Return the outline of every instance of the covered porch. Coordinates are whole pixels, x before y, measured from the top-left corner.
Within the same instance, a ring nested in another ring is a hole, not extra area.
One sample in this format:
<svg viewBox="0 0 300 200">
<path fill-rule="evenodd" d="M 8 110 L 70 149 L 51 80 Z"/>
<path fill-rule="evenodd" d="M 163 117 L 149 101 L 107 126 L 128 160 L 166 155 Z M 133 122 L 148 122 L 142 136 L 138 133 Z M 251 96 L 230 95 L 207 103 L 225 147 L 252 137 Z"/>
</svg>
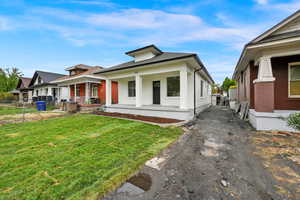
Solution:
<svg viewBox="0 0 300 200">
<path fill-rule="evenodd" d="M 185 67 L 181 67 L 183 68 L 161 71 L 147 72 L 147 71 L 131 74 L 118 76 L 107 79 L 106 90 L 106 106 L 111 106 L 113 102 L 111 100 L 113 96 L 111 92 L 112 90 L 112 82 L 118 82 L 118 105 L 128 105 L 139 108 L 140 107 L 147 107 L 151 106 L 157 108 L 169 107 L 178 109 L 187 110 L 192 108 L 192 93 L 187 91 L 194 89 L 192 87 L 192 73 Z"/>
<path fill-rule="evenodd" d="M 68 101 L 76 102 L 81 105 L 100 105 L 105 103 L 105 80 L 95 77 L 87 77 L 89 76 L 82 77 L 74 77 L 70 76 L 70 77 L 58 81 L 58 85 L 61 87 L 65 87 L 69 89 L 67 91 Z"/>
<path fill-rule="evenodd" d="M 114 82 L 118 82 L 118 89 L 119 93 L 118 98 L 118 104 L 114 104 L 109 100 L 113 99 L 110 92 L 106 92 L 106 112 L 124 113 L 138 115 L 168 118 L 184 120 L 189 120 L 193 118 L 193 92 L 187 92 L 189 91 L 193 91 L 193 73 L 185 66 L 179 66 L 175 68 L 170 68 L 158 69 L 150 71 L 145 70 L 140 72 L 115 76 L 106 80 L 106 91 L 111 91 L 113 81 Z"/>
<path fill-rule="evenodd" d="M 93 82 L 89 81 L 87 82 L 79 83 L 75 83 L 68 86 L 69 87 L 69 91 L 70 101 L 80 103 L 78 104 L 84 105 L 99 104 L 104 104 L 105 102 L 105 94 L 104 85 L 106 84 L 101 81 L 99 82 Z"/>
</svg>

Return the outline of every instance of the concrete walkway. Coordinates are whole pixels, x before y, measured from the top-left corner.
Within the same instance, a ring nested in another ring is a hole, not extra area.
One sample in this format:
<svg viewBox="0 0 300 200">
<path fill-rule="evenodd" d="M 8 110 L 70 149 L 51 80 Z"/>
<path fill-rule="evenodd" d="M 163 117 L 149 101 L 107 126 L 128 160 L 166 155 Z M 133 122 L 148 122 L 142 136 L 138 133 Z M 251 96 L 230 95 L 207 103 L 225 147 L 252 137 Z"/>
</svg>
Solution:
<svg viewBox="0 0 300 200">
<path fill-rule="evenodd" d="M 189 200 L 218 200 L 222 199 L 227 200 L 235 199 L 256 200 L 287 199 L 276 193 L 275 188 L 276 182 L 268 171 L 264 169 L 259 159 L 253 155 L 254 148 L 250 143 L 249 138 L 253 134 L 250 126 L 245 122 L 238 119 L 232 111 L 224 107 L 211 107 L 201 114 L 195 122 L 190 128 L 190 132 L 181 138 L 180 141 L 168 149 L 151 163 L 144 167 L 137 176 L 104 198 L 106 200 L 138 200 L 142 199 L 151 200 L 155 199 L 164 200 L 174 200 L 178 199 Z"/>
</svg>

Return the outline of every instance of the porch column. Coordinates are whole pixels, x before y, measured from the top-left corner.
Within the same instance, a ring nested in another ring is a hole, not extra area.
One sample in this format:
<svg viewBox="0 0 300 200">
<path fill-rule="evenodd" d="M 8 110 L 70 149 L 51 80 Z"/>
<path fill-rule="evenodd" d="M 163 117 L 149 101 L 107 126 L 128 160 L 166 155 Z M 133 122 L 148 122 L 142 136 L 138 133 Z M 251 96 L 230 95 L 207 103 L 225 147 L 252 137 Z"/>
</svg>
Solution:
<svg viewBox="0 0 300 200">
<path fill-rule="evenodd" d="M 91 83 L 88 82 L 86 83 L 85 84 L 85 102 L 88 102 L 90 98 L 89 91 L 89 87 L 90 89 L 89 84 Z"/>
<path fill-rule="evenodd" d="M 259 66 L 257 79 L 253 80 L 254 86 L 254 97 L 255 111 L 260 112 L 273 112 L 274 108 L 274 85 L 275 79 L 273 76 L 271 61 L 271 57 L 261 57 L 259 60 Z"/>
<path fill-rule="evenodd" d="M 112 100 L 111 91 L 111 80 L 110 79 L 106 79 L 106 106 L 110 106 L 112 101 L 110 100 Z"/>
<path fill-rule="evenodd" d="M 68 97 L 69 101 L 71 98 L 71 85 L 68 85 L 68 91 L 69 97 L 68 95 L 69 99 Z"/>
<path fill-rule="evenodd" d="M 74 84 L 74 101 L 77 102 L 77 90 L 76 87 L 77 89 L 77 84 Z"/>
<path fill-rule="evenodd" d="M 141 107 L 142 105 L 142 77 L 138 74 L 137 73 L 135 77 L 136 91 L 136 107 Z"/>
<path fill-rule="evenodd" d="M 187 71 L 186 69 L 182 69 L 180 72 L 180 108 L 183 109 L 187 109 L 188 107 L 187 103 L 188 95 L 188 84 Z"/>
</svg>

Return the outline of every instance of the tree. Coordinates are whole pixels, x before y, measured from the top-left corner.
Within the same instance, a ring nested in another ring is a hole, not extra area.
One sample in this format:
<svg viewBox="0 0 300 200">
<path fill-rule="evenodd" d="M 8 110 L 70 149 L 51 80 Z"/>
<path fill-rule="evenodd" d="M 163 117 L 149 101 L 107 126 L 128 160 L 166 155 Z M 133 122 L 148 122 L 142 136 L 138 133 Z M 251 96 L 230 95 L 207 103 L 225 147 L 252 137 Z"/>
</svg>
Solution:
<svg viewBox="0 0 300 200">
<path fill-rule="evenodd" d="M 18 68 L 12 67 L 14 68 L 0 68 L 0 92 L 8 92 L 16 88 L 19 78 L 23 75 Z"/>
<path fill-rule="evenodd" d="M 232 86 L 236 86 L 236 81 L 227 77 L 226 77 L 223 82 L 221 88 L 222 90 L 227 92 L 228 95 L 228 89 Z"/>
<path fill-rule="evenodd" d="M 220 90 L 219 84 L 213 84 L 212 87 L 212 94 L 217 94 L 221 91 Z"/>
<path fill-rule="evenodd" d="M 221 88 L 222 90 L 227 92 L 228 90 L 231 86 L 235 86 L 236 85 L 236 81 L 231 79 L 227 77 L 226 77 L 223 82 Z"/>
</svg>

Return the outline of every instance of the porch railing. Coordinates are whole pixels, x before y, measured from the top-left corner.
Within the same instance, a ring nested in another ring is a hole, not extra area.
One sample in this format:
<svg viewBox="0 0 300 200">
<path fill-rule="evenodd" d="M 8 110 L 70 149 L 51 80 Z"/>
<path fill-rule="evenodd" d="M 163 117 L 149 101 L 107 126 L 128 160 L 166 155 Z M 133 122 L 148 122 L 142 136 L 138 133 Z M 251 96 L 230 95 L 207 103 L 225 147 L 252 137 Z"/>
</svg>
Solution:
<svg viewBox="0 0 300 200">
<path fill-rule="evenodd" d="M 70 99 L 70 101 L 76 102 L 80 104 L 101 104 L 104 102 L 101 102 L 99 97 L 87 97 L 86 99 L 86 96 L 72 96 Z"/>
</svg>

